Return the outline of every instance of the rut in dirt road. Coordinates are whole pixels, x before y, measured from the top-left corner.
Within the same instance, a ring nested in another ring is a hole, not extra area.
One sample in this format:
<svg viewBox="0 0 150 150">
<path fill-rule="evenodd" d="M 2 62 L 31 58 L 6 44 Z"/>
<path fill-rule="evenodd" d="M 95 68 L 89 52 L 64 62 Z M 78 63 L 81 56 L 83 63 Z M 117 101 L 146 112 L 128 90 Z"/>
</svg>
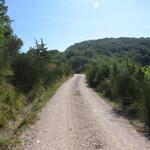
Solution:
<svg viewBox="0 0 150 150">
<path fill-rule="evenodd" d="M 85 75 L 75 75 L 63 84 L 60 88 L 40 114 L 40 118 L 35 125 L 33 125 L 24 133 L 22 137 L 23 141 L 23 148 L 21 149 L 28 150 L 150 150 L 150 142 L 146 140 L 146 138 L 139 134 L 129 122 L 125 119 L 116 115 L 110 106 L 98 96 L 96 94 L 94 91 L 87 87 Z"/>
</svg>

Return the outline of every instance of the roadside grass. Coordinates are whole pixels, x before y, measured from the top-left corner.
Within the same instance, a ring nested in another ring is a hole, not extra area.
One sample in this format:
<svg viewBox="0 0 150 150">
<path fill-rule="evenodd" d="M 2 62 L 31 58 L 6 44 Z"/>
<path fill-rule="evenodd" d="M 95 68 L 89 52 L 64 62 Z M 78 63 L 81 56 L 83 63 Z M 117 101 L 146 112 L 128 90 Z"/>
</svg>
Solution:
<svg viewBox="0 0 150 150">
<path fill-rule="evenodd" d="M 0 141 L 0 150 L 18 150 L 21 145 L 21 141 L 19 137 L 20 137 L 24 130 L 32 124 L 34 124 L 36 120 L 39 113 L 42 109 L 47 103 L 51 97 L 55 94 L 57 90 L 69 77 L 63 77 L 62 79 L 53 83 L 53 86 L 48 87 L 46 90 L 42 89 L 42 93 L 35 98 L 31 107 L 27 114 L 25 116 L 19 124 L 12 132 L 9 136 L 1 138 Z"/>
<path fill-rule="evenodd" d="M 45 91 L 43 93 L 38 99 L 39 100 L 36 100 L 32 107 L 30 112 L 28 114 L 23 120 L 14 132 L 15 134 L 25 129 L 26 127 L 27 126 L 34 123 L 36 121 L 37 117 L 37 115 L 47 103 L 51 97 L 55 94 L 57 90 L 60 86 L 61 85 L 69 78 L 64 77 L 66 78 L 61 79 L 61 80 L 56 82 L 53 86 L 50 87 Z"/>
<path fill-rule="evenodd" d="M 15 146 L 16 148 L 19 143 L 20 145 L 20 141 L 19 137 L 15 136 L 12 136 L 12 137 L 0 139 L 0 149 L 3 150 L 13 150 L 14 149 L 15 150 Z"/>
</svg>

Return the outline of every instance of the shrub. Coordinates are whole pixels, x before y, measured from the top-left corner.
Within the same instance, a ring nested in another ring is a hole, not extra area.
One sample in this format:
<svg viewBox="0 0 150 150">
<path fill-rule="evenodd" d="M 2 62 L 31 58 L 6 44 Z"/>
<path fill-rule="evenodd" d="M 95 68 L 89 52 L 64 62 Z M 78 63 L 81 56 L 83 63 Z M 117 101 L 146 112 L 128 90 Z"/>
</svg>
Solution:
<svg viewBox="0 0 150 150">
<path fill-rule="evenodd" d="M 150 80 L 148 79 L 144 81 L 142 85 L 142 91 L 141 100 L 141 104 L 140 107 L 141 105 L 140 111 L 141 109 L 141 114 L 143 114 L 142 118 L 142 120 L 143 118 L 149 128 L 150 126 Z"/>
<path fill-rule="evenodd" d="M 133 61 L 128 59 L 127 61 L 124 59 L 120 60 L 116 59 L 114 62 L 114 58 L 110 58 L 108 59 L 103 59 L 99 61 L 93 61 L 96 63 L 90 63 L 92 64 L 88 66 L 87 71 L 87 79 L 90 85 L 94 87 L 104 94 L 106 96 L 112 100 L 119 102 L 120 105 L 123 112 L 129 116 L 136 117 L 140 119 L 145 121 L 145 122 L 150 128 L 150 91 L 150 82 L 149 69 L 144 68 L 140 66 Z"/>
<path fill-rule="evenodd" d="M 24 92 L 28 92 L 32 90 L 34 86 L 37 86 L 41 80 L 40 69 L 40 65 L 38 61 L 37 60 L 25 55 L 21 55 L 17 57 L 14 61 L 12 66 L 14 73 L 14 83 L 17 87 L 20 90 Z"/>
</svg>

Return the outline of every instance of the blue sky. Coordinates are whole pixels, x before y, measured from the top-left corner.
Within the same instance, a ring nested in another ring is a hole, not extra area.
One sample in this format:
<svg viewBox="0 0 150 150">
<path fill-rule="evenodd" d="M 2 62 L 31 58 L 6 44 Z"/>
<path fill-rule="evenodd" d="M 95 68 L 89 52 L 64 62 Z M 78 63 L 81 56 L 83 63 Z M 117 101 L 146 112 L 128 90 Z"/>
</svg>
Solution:
<svg viewBox="0 0 150 150">
<path fill-rule="evenodd" d="M 5 0 L 9 8 L 8 14 L 14 22 L 12 25 L 15 33 L 24 40 L 24 45 L 22 51 L 28 50 L 30 46 L 34 46 L 35 39 L 40 40 L 38 39 L 43 38 L 49 49 L 58 49 L 62 51 L 66 49 L 69 46 L 77 42 L 92 39 L 97 39 L 107 37 L 150 37 L 150 0 Z"/>
</svg>

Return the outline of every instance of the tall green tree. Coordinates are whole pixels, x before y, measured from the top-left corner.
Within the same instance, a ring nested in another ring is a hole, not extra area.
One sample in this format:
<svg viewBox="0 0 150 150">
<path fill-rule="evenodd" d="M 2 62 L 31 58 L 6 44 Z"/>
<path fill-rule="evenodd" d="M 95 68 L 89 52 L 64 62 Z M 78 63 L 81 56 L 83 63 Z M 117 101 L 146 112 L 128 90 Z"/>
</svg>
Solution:
<svg viewBox="0 0 150 150">
<path fill-rule="evenodd" d="M 0 54 L 4 53 L 10 56 L 16 56 L 19 52 L 19 50 L 23 44 L 22 40 L 15 35 L 14 36 L 13 31 L 11 27 L 11 23 L 12 21 L 7 14 L 8 9 L 5 3 L 5 0 L 0 0 Z"/>
</svg>

